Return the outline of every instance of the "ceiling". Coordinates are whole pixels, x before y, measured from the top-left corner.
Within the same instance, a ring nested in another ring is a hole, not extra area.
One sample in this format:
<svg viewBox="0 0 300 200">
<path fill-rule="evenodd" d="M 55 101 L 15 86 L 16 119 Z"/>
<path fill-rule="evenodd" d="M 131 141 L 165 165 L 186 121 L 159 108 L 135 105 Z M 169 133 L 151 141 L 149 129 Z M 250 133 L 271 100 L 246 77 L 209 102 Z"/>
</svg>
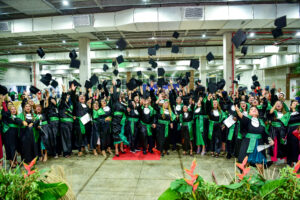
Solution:
<svg viewBox="0 0 300 200">
<path fill-rule="evenodd" d="M 131 8 L 135 8 L 175 6 L 198 5 L 219 5 L 254 4 L 252 3 L 258 4 L 297 2 L 297 0 L 248 0 L 244 1 L 240 0 L 67 0 L 69 5 L 64 5 L 62 0 L 0 0 L 0 20 L 19 19 L 24 18 L 45 16 L 66 15 L 93 13 L 113 12 Z"/>
</svg>

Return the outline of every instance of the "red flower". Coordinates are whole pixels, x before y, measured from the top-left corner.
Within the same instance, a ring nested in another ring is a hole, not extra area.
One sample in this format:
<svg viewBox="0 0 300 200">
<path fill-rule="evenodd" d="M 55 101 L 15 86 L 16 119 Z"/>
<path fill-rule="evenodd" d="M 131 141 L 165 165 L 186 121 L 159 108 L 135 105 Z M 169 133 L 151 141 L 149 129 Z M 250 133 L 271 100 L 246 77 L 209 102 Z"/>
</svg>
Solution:
<svg viewBox="0 0 300 200">
<path fill-rule="evenodd" d="M 294 173 L 295 173 L 297 178 L 300 178 L 300 174 L 297 174 L 298 171 L 300 167 L 300 159 L 295 166 L 293 172 Z"/>
<path fill-rule="evenodd" d="M 37 157 L 31 161 L 29 165 L 25 163 L 23 163 L 23 165 L 27 172 L 28 173 L 24 175 L 24 178 L 29 177 L 27 176 L 31 175 L 35 173 L 35 170 L 30 171 L 32 170 L 30 169 L 35 165 L 37 158 Z"/>
<path fill-rule="evenodd" d="M 245 167 L 247 163 L 248 157 L 246 156 L 241 164 L 240 163 L 236 163 L 237 167 L 238 167 L 242 170 L 242 174 L 237 174 L 237 176 L 238 176 L 241 181 L 244 177 L 245 176 L 249 173 L 250 169 L 250 167 L 246 168 Z"/>
<path fill-rule="evenodd" d="M 242 170 L 244 170 L 244 168 L 247 162 L 248 158 L 248 156 L 246 156 L 241 164 L 240 163 L 236 163 L 237 168 L 238 167 Z"/>
<path fill-rule="evenodd" d="M 197 182 L 193 187 L 193 191 L 194 193 L 197 188 L 199 184 L 199 182 Z"/>
</svg>

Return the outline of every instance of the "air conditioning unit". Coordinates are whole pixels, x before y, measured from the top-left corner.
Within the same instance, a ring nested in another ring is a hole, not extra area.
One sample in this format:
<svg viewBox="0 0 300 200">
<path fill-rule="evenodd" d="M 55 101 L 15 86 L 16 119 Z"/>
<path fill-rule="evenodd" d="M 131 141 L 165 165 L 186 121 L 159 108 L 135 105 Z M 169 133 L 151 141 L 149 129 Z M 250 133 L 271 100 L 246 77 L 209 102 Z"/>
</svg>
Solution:
<svg viewBox="0 0 300 200">
<path fill-rule="evenodd" d="M 11 23 L 9 22 L 0 22 L 0 32 L 11 32 Z"/>
<path fill-rule="evenodd" d="M 204 17 L 204 7 L 202 6 L 198 6 L 196 7 L 185 7 L 184 10 L 184 18 L 187 19 L 203 19 Z"/>
<path fill-rule="evenodd" d="M 73 17 L 73 21 L 74 27 L 80 27 L 93 26 L 94 22 L 93 17 L 93 15 L 76 15 L 74 16 Z"/>
</svg>

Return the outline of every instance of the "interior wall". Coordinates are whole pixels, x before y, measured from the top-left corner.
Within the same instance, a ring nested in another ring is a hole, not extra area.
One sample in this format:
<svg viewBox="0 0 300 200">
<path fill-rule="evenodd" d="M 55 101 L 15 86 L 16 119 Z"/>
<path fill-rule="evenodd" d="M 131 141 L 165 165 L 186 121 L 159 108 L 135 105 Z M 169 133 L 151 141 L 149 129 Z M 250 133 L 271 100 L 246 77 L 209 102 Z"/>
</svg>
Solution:
<svg viewBox="0 0 300 200">
<path fill-rule="evenodd" d="M 26 86 L 31 85 L 30 78 L 30 68 L 16 67 L 8 67 L 6 72 L 4 74 L 5 79 L 3 80 L 5 81 L 0 84 L 7 86 Z"/>
<path fill-rule="evenodd" d="M 286 74 L 288 74 L 290 70 L 289 69 L 288 67 L 283 67 L 285 68 L 279 68 L 265 69 L 265 84 L 270 86 L 271 87 L 274 82 L 276 87 L 277 88 L 281 88 L 284 93 L 286 93 Z"/>
<path fill-rule="evenodd" d="M 239 72 L 236 74 L 240 74 L 240 76 L 239 85 L 244 87 L 247 86 L 248 90 L 251 90 L 251 85 L 253 85 L 253 82 L 251 77 L 255 74 L 258 78 L 258 80 L 260 83 L 261 87 L 263 87 L 265 86 L 263 74 L 264 74 L 264 71 L 262 70 L 248 70 L 246 71 Z"/>
</svg>

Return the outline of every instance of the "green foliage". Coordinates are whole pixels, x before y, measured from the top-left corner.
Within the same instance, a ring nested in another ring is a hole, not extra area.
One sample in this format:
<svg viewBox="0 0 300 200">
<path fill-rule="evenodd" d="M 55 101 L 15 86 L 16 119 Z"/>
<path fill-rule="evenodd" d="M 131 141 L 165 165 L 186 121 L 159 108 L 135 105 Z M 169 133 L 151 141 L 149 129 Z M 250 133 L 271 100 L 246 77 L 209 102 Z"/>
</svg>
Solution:
<svg viewBox="0 0 300 200">
<path fill-rule="evenodd" d="M 253 200 L 281 200 L 300 199 L 300 180 L 293 171 L 293 169 L 289 167 L 286 167 L 280 170 L 280 178 L 273 180 L 267 180 L 261 175 L 256 171 L 256 174 L 249 176 L 245 176 L 242 181 L 234 182 L 228 185 L 218 185 L 214 183 L 210 183 L 205 181 L 200 177 L 198 177 L 197 182 L 199 182 L 199 187 L 193 193 L 191 186 L 186 183 L 184 179 L 179 179 L 172 182 L 170 187 L 160 196 L 159 200 L 230 200 L 234 199 Z"/>
<path fill-rule="evenodd" d="M 55 200 L 65 195 L 68 189 L 67 185 L 62 183 L 45 183 L 40 180 L 41 174 L 47 171 L 47 170 L 38 171 L 25 178 L 24 177 L 25 172 L 21 169 L 18 165 L 17 168 L 8 170 L 8 171 L 4 169 L 0 169 L 0 199 L 9 200 L 13 200 L 11 199 L 18 200 Z"/>
</svg>

